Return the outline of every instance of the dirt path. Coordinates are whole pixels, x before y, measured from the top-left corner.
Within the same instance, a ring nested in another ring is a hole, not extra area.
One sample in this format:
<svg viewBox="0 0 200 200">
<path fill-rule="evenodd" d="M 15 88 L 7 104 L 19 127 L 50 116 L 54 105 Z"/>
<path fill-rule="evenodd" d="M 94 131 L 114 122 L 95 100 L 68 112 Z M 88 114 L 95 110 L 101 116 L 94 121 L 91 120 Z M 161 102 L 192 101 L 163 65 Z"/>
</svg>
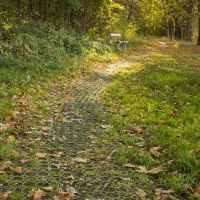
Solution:
<svg viewBox="0 0 200 200">
<path fill-rule="evenodd" d="M 27 199 L 27 193 L 31 188 L 60 187 L 63 191 L 67 188 L 72 187 L 77 191 L 76 199 L 96 199 L 111 199 L 120 200 L 137 199 L 137 195 L 134 192 L 130 182 L 137 184 L 139 174 L 137 174 L 132 171 L 114 164 L 110 160 L 109 155 L 113 150 L 113 146 L 103 141 L 101 137 L 102 133 L 109 131 L 109 126 L 107 122 L 105 109 L 101 103 L 100 96 L 102 92 L 112 80 L 113 75 L 121 68 L 128 67 L 134 62 L 152 54 L 165 48 L 165 44 L 161 43 L 155 51 L 146 53 L 140 56 L 133 56 L 128 60 L 112 64 L 103 69 L 96 69 L 90 74 L 77 80 L 73 80 L 68 87 L 69 94 L 66 98 L 66 104 L 61 115 L 63 120 L 62 122 L 46 122 L 46 126 L 53 127 L 51 134 L 37 137 L 39 144 L 36 149 L 32 148 L 32 150 L 25 145 L 23 151 L 27 151 L 30 157 L 31 162 L 26 164 L 23 175 L 10 175 L 8 180 L 0 184 L 0 189 L 8 188 L 7 190 L 15 191 L 16 195 L 20 193 L 20 200 Z M 53 191 L 47 193 L 44 199 L 52 199 L 55 194 Z M 154 187 L 153 181 L 149 181 L 146 185 L 149 189 Z M 30 156 L 35 154 L 35 152 L 38 157 L 39 162 Z M 35 145 L 30 142 L 30 145 Z"/>
</svg>

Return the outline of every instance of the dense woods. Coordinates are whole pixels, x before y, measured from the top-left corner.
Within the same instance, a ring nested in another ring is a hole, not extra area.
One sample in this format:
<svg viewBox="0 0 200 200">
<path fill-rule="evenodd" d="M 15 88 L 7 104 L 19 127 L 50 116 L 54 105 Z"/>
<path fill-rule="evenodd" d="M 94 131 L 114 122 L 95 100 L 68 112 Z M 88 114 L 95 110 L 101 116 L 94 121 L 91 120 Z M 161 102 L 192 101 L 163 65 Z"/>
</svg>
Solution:
<svg viewBox="0 0 200 200">
<path fill-rule="evenodd" d="M 198 20 L 199 16 L 199 0 L 140 0 L 142 1 L 134 0 L 94 0 L 92 1 L 86 0 L 13 0 L 3 0 L 0 4 L 2 12 L 1 13 L 1 17 L 15 14 L 25 19 L 32 19 L 36 21 L 41 20 L 51 22 L 57 25 L 58 27 L 63 26 L 67 28 L 72 28 L 80 32 L 88 32 L 92 34 L 98 34 L 102 36 L 106 36 L 110 32 L 120 31 L 127 37 L 134 35 L 136 32 L 142 34 L 155 34 L 163 36 L 167 36 L 172 39 L 182 39 L 190 41 L 199 37 L 199 24 Z"/>
</svg>

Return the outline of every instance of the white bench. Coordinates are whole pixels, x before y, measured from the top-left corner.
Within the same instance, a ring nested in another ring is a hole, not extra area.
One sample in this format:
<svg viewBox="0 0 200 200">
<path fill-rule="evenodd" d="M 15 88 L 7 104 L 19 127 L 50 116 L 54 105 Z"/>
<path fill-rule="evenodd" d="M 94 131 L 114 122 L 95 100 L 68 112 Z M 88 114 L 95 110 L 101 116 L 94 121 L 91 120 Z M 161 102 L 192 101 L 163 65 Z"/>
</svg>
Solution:
<svg viewBox="0 0 200 200">
<path fill-rule="evenodd" d="M 113 33 L 111 33 L 110 36 L 110 42 L 111 46 L 113 44 L 118 44 L 119 49 L 120 47 L 124 48 L 125 51 L 127 48 L 128 41 L 122 41 L 119 39 L 123 36 L 121 34 Z"/>
<path fill-rule="evenodd" d="M 125 51 L 127 49 L 128 41 L 119 41 L 119 46 L 123 46 L 121 47 L 124 48 Z"/>
</svg>

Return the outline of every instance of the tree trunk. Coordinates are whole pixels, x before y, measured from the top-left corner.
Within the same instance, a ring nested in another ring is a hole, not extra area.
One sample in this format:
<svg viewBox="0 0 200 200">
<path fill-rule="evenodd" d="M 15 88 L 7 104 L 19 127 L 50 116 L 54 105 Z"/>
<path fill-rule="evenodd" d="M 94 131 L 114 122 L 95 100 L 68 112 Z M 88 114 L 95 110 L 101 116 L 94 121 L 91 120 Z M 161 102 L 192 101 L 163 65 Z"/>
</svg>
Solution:
<svg viewBox="0 0 200 200">
<path fill-rule="evenodd" d="M 83 31 L 85 34 L 87 27 L 87 0 L 84 0 L 84 18 L 83 27 Z"/>
<path fill-rule="evenodd" d="M 180 30 L 180 35 L 182 41 L 184 38 L 184 34 L 183 23 L 181 19 Z"/>
<path fill-rule="evenodd" d="M 131 20 L 133 7 L 133 0 L 132 0 L 129 6 L 129 13 L 127 19 L 128 22 Z"/>
<path fill-rule="evenodd" d="M 200 0 L 199 0 L 198 9 L 199 18 L 198 16 L 199 20 L 198 34 L 198 38 L 197 45 L 199 45 L 200 47 Z"/>
</svg>

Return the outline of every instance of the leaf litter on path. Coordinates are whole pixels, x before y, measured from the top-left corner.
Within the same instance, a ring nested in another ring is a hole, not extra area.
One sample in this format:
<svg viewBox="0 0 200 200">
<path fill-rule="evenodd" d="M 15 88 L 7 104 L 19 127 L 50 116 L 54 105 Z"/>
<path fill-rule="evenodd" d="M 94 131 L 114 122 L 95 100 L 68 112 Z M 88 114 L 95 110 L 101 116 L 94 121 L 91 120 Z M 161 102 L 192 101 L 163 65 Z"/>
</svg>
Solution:
<svg viewBox="0 0 200 200">
<path fill-rule="evenodd" d="M 46 193 L 44 190 L 40 189 L 33 189 L 28 193 L 28 197 L 33 199 L 36 200 L 42 200 L 43 197 L 45 197 Z"/>
<path fill-rule="evenodd" d="M 65 190 L 67 191 L 59 191 L 57 196 L 56 194 L 56 196 L 52 199 L 55 200 L 73 200 L 74 199 L 76 194 L 77 194 L 77 191 L 72 187 L 70 187 Z"/>
<path fill-rule="evenodd" d="M 153 167 L 153 168 L 149 170 L 144 166 L 139 166 L 129 163 L 125 164 L 123 164 L 123 167 L 135 169 L 137 169 L 134 171 L 145 174 L 150 174 L 155 175 L 160 173 L 164 171 L 162 166 Z"/>
<path fill-rule="evenodd" d="M 133 191 L 136 195 L 142 199 L 146 199 L 144 198 L 147 197 L 147 193 L 142 189 L 138 188 L 134 188 Z"/>
<path fill-rule="evenodd" d="M 158 187 L 155 191 L 155 192 L 157 199 L 158 200 L 179 200 L 171 194 L 175 193 L 174 192 L 173 190 L 166 190 L 159 188 Z"/>
<path fill-rule="evenodd" d="M 5 192 L 0 192 L 0 194 L 1 200 L 6 200 L 10 198 L 10 195 L 13 193 L 11 191 L 7 191 Z"/>
<path fill-rule="evenodd" d="M 162 155 L 161 151 L 161 147 L 154 147 L 150 148 L 149 152 L 154 156 L 158 158 Z"/>
<path fill-rule="evenodd" d="M 73 161 L 78 164 L 83 164 L 87 163 L 87 159 L 85 158 L 74 158 Z"/>
</svg>

